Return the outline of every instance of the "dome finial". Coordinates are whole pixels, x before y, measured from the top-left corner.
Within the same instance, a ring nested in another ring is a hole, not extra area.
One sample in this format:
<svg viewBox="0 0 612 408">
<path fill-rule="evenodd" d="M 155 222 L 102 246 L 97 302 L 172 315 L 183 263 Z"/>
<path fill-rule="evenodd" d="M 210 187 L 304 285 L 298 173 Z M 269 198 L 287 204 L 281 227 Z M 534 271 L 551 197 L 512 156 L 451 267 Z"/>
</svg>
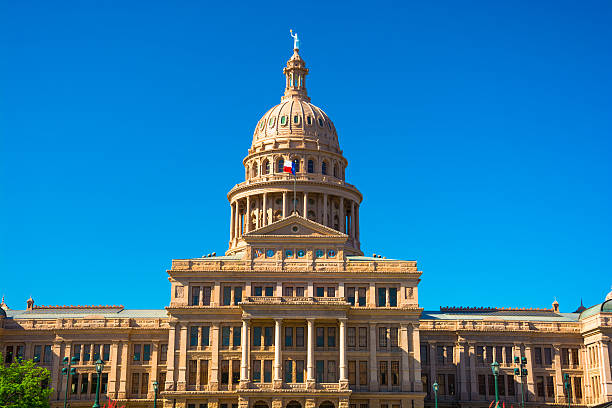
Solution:
<svg viewBox="0 0 612 408">
<path fill-rule="evenodd" d="M 294 51 L 299 51 L 299 46 L 300 44 L 297 32 L 294 34 L 292 29 L 290 29 L 290 34 L 291 36 L 294 40 L 294 48 L 293 46 Z"/>
</svg>

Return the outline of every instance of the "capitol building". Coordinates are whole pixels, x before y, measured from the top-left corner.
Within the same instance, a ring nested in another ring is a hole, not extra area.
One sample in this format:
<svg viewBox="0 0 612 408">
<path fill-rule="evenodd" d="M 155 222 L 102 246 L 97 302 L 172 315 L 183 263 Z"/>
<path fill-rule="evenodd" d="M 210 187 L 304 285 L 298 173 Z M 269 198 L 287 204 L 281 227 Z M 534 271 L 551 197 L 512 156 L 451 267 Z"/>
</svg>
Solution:
<svg viewBox="0 0 612 408">
<path fill-rule="evenodd" d="M 409 408 L 440 407 L 488 407 L 495 398 L 496 380 L 499 399 L 507 405 L 535 407 L 558 406 L 592 407 L 612 402 L 612 293 L 598 305 L 562 313 L 556 301 L 549 309 L 449 308 L 427 311 L 419 306 L 419 283 L 422 277 L 416 261 L 367 256 L 361 251 L 360 214 L 362 193 L 345 179 L 347 162 L 340 147 L 338 131 L 327 113 L 312 103 L 307 91 L 308 69 L 297 44 L 284 69 L 285 83 L 280 103 L 269 109 L 255 125 L 252 142 L 243 161 L 246 179 L 229 190 L 229 240 L 226 254 L 174 260 L 168 273 L 171 288 L 168 306 L 159 310 L 132 310 L 117 306 L 40 306 L 31 297 L 19 310 L 0 304 L 0 349 L 7 364 L 17 358 L 33 359 L 51 372 L 51 406 L 62 407 L 66 395 L 70 407 L 92 407 L 97 381 L 95 360 L 105 361 L 101 376 L 102 402 L 112 397 L 127 407 L 153 407 L 157 382 L 157 406 L 167 408 Z M 74 358 L 74 374 L 63 375 L 64 358 Z M 496 376 L 491 367 L 495 362 L 499 364 Z"/>
</svg>

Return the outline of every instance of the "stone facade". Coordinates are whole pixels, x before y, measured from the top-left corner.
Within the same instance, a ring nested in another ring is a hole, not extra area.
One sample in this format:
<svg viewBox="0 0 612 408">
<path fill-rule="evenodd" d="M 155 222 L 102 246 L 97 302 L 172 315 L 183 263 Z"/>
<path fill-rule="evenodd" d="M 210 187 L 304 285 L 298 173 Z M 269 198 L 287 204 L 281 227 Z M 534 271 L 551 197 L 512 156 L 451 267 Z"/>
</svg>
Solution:
<svg viewBox="0 0 612 408">
<path fill-rule="evenodd" d="M 495 398 L 490 363 L 500 363 L 499 389 L 502 400 L 517 405 L 523 388 L 527 406 L 564 405 L 569 397 L 573 405 L 594 406 L 612 400 L 611 358 L 612 300 L 575 313 L 561 313 L 556 301 L 550 310 L 442 308 L 438 311 L 423 311 L 418 302 L 418 284 L 421 278 L 416 262 L 364 256 L 360 250 L 359 209 L 363 195 L 344 179 L 347 161 L 342 155 L 335 126 L 322 110 L 311 103 L 305 87 L 308 70 L 297 49 L 285 67 L 285 92 L 280 103 L 269 110 L 256 125 L 252 145 L 244 162 L 246 179 L 227 194 L 231 209 L 229 247 L 226 255 L 174 260 L 168 273 L 171 286 L 170 305 L 163 310 L 126 310 L 121 306 L 36 306 L 30 298 L 25 310 L 0 309 L 0 348 L 7 362 L 17 357 L 34 358 L 51 371 L 52 406 L 62 406 L 66 389 L 71 407 L 91 406 L 95 390 L 94 361 L 100 358 L 106 362 L 102 377 L 103 394 L 126 403 L 128 407 L 152 407 L 154 398 L 153 381 L 159 384 L 159 406 L 178 408 L 414 408 L 433 405 L 432 382 L 439 384 L 438 400 L 441 406 L 485 407 Z M 62 375 L 64 357 L 77 357 L 76 375 Z M 526 357 L 527 377 L 514 376 L 515 357 Z M 563 374 L 570 375 L 571 392 L 568 396 L 563 384 Z M 295 162 L 295 176 L 283 171 L 286 163 Z"/>
</svg>

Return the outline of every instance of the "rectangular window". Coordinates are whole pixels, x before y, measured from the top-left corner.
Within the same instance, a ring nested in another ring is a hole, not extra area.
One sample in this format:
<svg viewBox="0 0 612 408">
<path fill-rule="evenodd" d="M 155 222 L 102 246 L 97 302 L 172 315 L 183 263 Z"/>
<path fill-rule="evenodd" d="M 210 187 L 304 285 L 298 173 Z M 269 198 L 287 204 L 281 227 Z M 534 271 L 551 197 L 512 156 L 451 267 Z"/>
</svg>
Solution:
<svg viewBox="0 0 612 408">
<path fill-rule="evenodd" d="M 264 346 L 271 346 L 273 341 L 273 327 L 265 327 L 264 333 L 265 331 L 264 342 Z"/>
<path fill-rule="evenodd" d="M 356 361 L 352 360 L 348 360 L 348 374 L 349 384 L 354 386 L 355 384 L 356 386 L 356 374 L 357 376 L 356 369 Z"/>
<path fill-rule="evenodd" d="M 336 328 L 334 327 L 328 327 L 327 334 L 328 335 L 327 339 L 327 343 L 328 347 L 336 347 Z"/>
<path fill-rule="evenodd" d="M 101 345 L 98 344 L 94 344 L 93 347 L 93 360 L 94 362 L 101 358 L 100 353 L 100 349 Z"/>
<path fill-rule="evenodd" d="M 580 364 L 579 359 L 579 350 L 577 349 L 572 349 L 571 352 L 572 358 L 572 362 L 574 366 L 576 366 Z"/>
<path fill-rule="evenodd" d="M 381 386 L 387 386 L 388 384 L 388 374 L 387 370 L 388 370 L 386 361 L 383 361 L 379 362 L 379 382 Z"/>
<path fill-rule="evenodd" d="M 289 383 L 293 382 L 293 362 L 290 360 L 285 360 L 284 375 L 285 373 L 285 383 Z"/>
<path fill-rule="evenodd" d="M 293 328 L 291 327 L 285 327 L 285 347 L 293 347 Z"/>
<path fill-rule="evenodd" d="M 304 347 L 304 331 L 305 333 L 304 327 L 297 327 L 296 330 L 296 347 Z"/>
<path fill-rule="evenodd" d="M 191 326 L 190 329 L 190 347 L 193 347 L 197 346 L 198 342 L 198 334 L 199 330 L 198 326 Z"/>
<path fill-rule="evenodd" d="M 488 375 L 488 389 L 489 395 L 495 395 L 495 384 L 494 375 Z"/>
<path fill-rule="evenodd" d="M 44 345 L 43 352 L 43 361 L 44 363 L 48 363 L 52 362 L 52 360 L 53 354 L 51 345 Z"/>
<path fill-rule="evenodd" d="M 420 355 L 422 364 L 425 365 L 429 364 L 428 353 L 428 345 L 426 344 L 420 346 Z"/>
<path fill-rule="evenodd" d="M 39 362 L 42 361 L 42 346 L 40 345 L 36 345 L 34 348 L 34 360 L 35 362 Z"/>
<path fill-rule="evenodd" d="M 336 361 L 334 360 L 329 360 L 327 363 L 327 369 L 328 367 L 327 374 L 327 382 L 332 383 L 337 381 L 336 378 Z"/>
<path fill-rule="evenodd" d="M 321 383 L 325 382 L 324 379 L 324 368 L 325 370 L 324 364 L 324 360 L 316 360 L 315 366 L 316 370 L 316 382 Z"/>
<path fill-rule="evenodd" d="M 437 364 L 443 365 L 444 363 L 444 346 L 436 346 L 436 360 Z"/>
<path fill-rule="evenodd" d="M 453 374 L 448 374 L 448 385 L 449 395 L 455 395 L 456 391 L 455 375 Z"/>
<path fill-rule="evenodd" d="M 304 360 L 298 360 L 295 362 L 296 368 L 296 375 L 295 373 L 296 379 L 296 383 L 303 383 L 304 381 Z"/>
<path fill-rule="evenodd" d="M 208 286 L 204 286 L 206 287 L 203 287 L 203 297 L 202 302 L 204 306 L 210 306 L 212 288 Z"/>
<path fill-rule="evenodd" d="M 232 384 L 238 384 L 240 379 L 240 360 L 232 360 Z"/>
<path fill-rule="evenodd" d="M 231 292 L 232 288 L 227 286 L 223 288 L 223 304 L 224 306 L 228 306 L 231 305 Z"/>
<path fill-rule="evenodd" d="M 545 396 L 544 389 L 544 377 L 542 376 L 537 376 L 536 379 L 536 388 L 537 396 L 539 397 L 543 397 Z"/>
<path fill-rule="evenodd" d="M 359 364 L 359 384 L 362 386 L 366 386 L 368 383 L 367 375 L 368 373 L 368 362 L 366 361 L 360 361 Z"/>
<path fill-rule="evenodd" d="M 392 361 L 391 364 L 391 385 L 394 386 L 398 386 L 399 384 L 399 361 Z"/>
<path fill-rule="evenodd" d="M 566 366 L 569 365 L 569 358 L 570 352 L 569 354 L 569 349 L 565 348 L 562 348 L 561 351 L 561 363 Z"/>
<path fill-rule="evenodd" d="M 259 286 L 255 286 L 257 287 L 254 287 L 254 296 L 263 296 L 263 287 Z"/>
<path fill-rule="evenodd" d="M 476 356 L 477 364 L 479 365 L 483 365 L 484 363 L 484 347 L 482 346 L 476 346 Z"/>
<path fill-rule="evenodd" d="M 136 361 L 140 361 L 141 357 L 141 345 L 139 344 L 135 344 L 134 347 L 133 360 Z"/>
<path fill-rule="evenodd" d="M 537 347 L 533 350 L 535 351 L 534 356 L 534 363 L 541 366 L 542 364 L 542 349 L 539 347 Z"/>
<path fill-rule="evenodd" d="M 379 348 L 387 348 L 387 328 L 383 327 L 380 327 L 379 330 Z"/>
<path fill-rule="evenodd" d="M 195 286 L 191 288 L 192 290 L 192 299 L 191 305 L 195 305 L 195 306 L 199 305 L 200 288 L 199 286 Z"/>
<path fill-rule="evenodd" d="M 201 329 L 201 346 L 209 346 L 210 344 L 210 326 L 202 326 Z"/>
<path fill-rule="evenodd" d="M 106 362 L 108 362 L 110 359 L 110 344 L 104 344 L 102 347 L 102 360 Z"/>
<path fill-rule="evenodd" d="M 289 297 L 293 297 L 293 287 L 285 287 L 284 290 L 284 296 Z"/>
<path fill-rule="evenodd" d="M 264 383 L 268 383 L 272 382 L 272 360 L 264 360 Z"/>
<path fill-rule="evenodd" d="M 316 297 L 322 297 L 326 296 L 324 294 L 325 288 L 323 287 L 316 287 Z"/>
<path fill-rule="evenodd" d="M 274 287 L 270 286 L 269 286 L 265 288 L 265 296 L 271 297 L 274 296 Z"/>
<path fill-rule="evenodd" d="M 221 384 L 225 385 L 229 384 L 229 360 L 221 360 Z"/>
<path fill-rule="evenodd" d="M 390 329 L 390 335 L 391 347 L 393 348 L 397 348 L 398 346 L 398 329 L 397 327 L 393 327 L 391 328 Z"/>
<path fill-rule="evenodd" d="M 486 395 L 486 382 L 485 375 L 478 375 L 478 390 L 480 395 Z"/>
<path fill-rule="evenodd" d="M 452 346 L 446 346 L 446 363 L 449 364 L 453 364 L 454 362 L 454 347 Z"/>
<path fill-rule="evenodd" d="M 141 389 L 141 393 L 142 395 L 146 395 L 148 393 L 149 379 L 149 375 L 148 373 L 144 373 L 142 374 Z"/>
<path fill-rule="evenodd" d="M 233 346 L 236 347 L 237 347 L 241 345 L 241 327 L 239 326 L 234 326 L 233 329 L 233 340 L 232 338 Z"/>
<path fill-rule="evenodd" d="M 108 383 L 108 374 L 106 373 L 102 373 L 100 387 L 102 395 L 107 393 Z"/>
<path fill-rule="evenodd" d="M 574 397 L 579 400 L 582 399 L 582 382 L 581 377 L 574 377 Z M 574 364 L 577 364 L 577 360 L 578 359 L 574 360 Z"/>
<path fill-rule="evenodd" d="M 553 399 L 554 399 L 555 395 L 554 390 L 554 379 L 552 376 L 548 376 L 547 378 L 546 376 L 546 382 L 547 380 L 546 387 L 547 397 Z"/>
<path fill-rule="evenodd" d="M 150 344 L 146 344 L 144 345 L 143 346 L 143 361 L 150 361 L 151 350 L 151 346 Z"/>
<path fill-rule="evenodd" d="M 368 328 L 366 327 L 360 327 L 359 330 L 359 347 L 362 348 L 367 348 Z"/>
<path fill-rule="evenodd" d="M 552 365 L 552 349 L 550 348 L 545 348 L 544 351 L 544 359 L 545 365 L 549 366 Z"/>
<path fill-rule="evenodd" d="M 498 375 L 498 391 L 499 395 L 505 396 L 506 394 L 506 390 L 504 377 L 505 377 L 504 375 L 500 375 L 499 377 Z"/>
<path fill-rule="evenodd" d="M 365 306 L 366 306 L 366 288 L 358 288 L 358 305 L 362 307 Z"/>
<path fill-rule="evenodd" d="M 317 327 L 316 330 L 316 346 L 319 347 L 324 347 L 325 343 L 325 332 L 323 327 Z"/>
<path fill-rule="evenodd" d="M 160 347 L 160 362 L 165 362 L 167 361 L 168 345 L 169 344 L 161 344 Z"/>
<path fill-rule="evenodd" d="M 347 302 L 351 304 L 353 306 L 355 306 L 355 288 L 353 287 L 348 287 L 347 289 L 346 287 L 346 292 Z"/>
<path fill-rule="evenodd" d="M 200 385 L 207 385 L 208 383 L 208 360 L 200 360 Z"/>
<path fill-rule="evenodd" d="M 347 330 L 347 347 L 356 347 L 356 328 L 354 327 L 348 327 Z"/>
<path fill-rule="evenodd" d="M 508 375 L 506 376 L 507 380 L 507 385 L 508 396 L 514 396 L 516 395 L 515 384 L 515 380 L 513 375 Z"/>
<path fill-rule="evenodd" d="M 254 360 L 252 361 L 253 377 L 253 382 L 259 383 L 261 380 L 261 360 Z"/>
<path fill-rule="evenodd" d="M 89 379 L 89 375 L 87 374 L 82 374 L 81 377 L 81 381 L 80 394 L 87 394 L 88 392 Z"/>
<path fill-rule="evenodd" d="M 397 307 L 397 288 L 389 288 L 388 290 L 389 302 L 388 302 L 390 307 Z"/>
<path fill-rule="evenodd" d="M 253 346 L 261 346 L 262 328 L 259 326 L 255 326 L 253 329 Z"/>
<path fill-rule="evenodd" d="M 377 306 L 380 307 L 386 307 L 386 288 L 378 288 L 378 301 Z"/>
<path fill-rule="evenodd" d="M 229 347 L 230 343 L 231 328 L 228 326 L 223 326 L 222 329 L 222 346 L 227 347 Z"/>
<path fill-rule="evenodd" d="M 505 349 L 505 363 L 509 365 L 510 364 L 512 364 L 513 360 L 513 351 L 511 346 L 506 346 Z"/>
<path fill-rule="evenodd" d="M 335 287 L 328 287 L 327 290 L 327 296 L 330 297 L 335 297 L 336 293 L 335 291 Z"/>
<path fill-rule="evenodd" d="M 83 345 L 83 361 L 86 362 L 90 361 L 91 344 L 87 344 L 85 345 Z"/>
<path fill-rule="evenodd" d="M 295 296 L 298 297 L 304 297 L 304 292 L 305 294 L 304 287 L 296 287 L 295 290 L 296 291 Z"/>
<path fill-rule="evenodd" d="M 188 385 L 193 386 L 195 386 L 196 382 L 197 374 L 197 361 L 195 360 L 189 360 L 188 365 Z"/>
<path fill-rule="evenodd" d="M 493 361 L 493 347 L 491 346 L 486 346 L 486 359 L 488 364 L 491 364 Z"/>
<path fill-rule="evenodd" d="M 238 286 L 236 287 L 234 287 L 234 305 L 238 305 L 242 300 L 242 287 Z"/>
<path fill-rule="evenodd" d="M 138 373 L 133 373 L 132 376 L 132 387 L 131 389 L 132 395 L 138 395 L 140 390 L 140 374 Z"/>
</svg>

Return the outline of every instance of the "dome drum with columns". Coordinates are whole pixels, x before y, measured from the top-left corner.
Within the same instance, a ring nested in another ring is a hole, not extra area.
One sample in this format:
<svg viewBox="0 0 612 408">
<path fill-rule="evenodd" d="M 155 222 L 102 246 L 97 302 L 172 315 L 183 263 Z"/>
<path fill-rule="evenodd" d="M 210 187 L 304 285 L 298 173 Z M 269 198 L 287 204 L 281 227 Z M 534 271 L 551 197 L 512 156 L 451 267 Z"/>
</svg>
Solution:
<svg viewBox="0 0 612 408">
<path fill-rule="evenodd" d="M 244 251 L 247 245 L 244 236 L 276 222 L 283 220 L 294 214 L 347 235 L 343 250 L 346 255 L 361 255 L 359 237 L 359 206 L 363 198 L 358 189 L 345 181 L 345 170 L 348 163 L 339 146 L 337 133 L 334 124 L 323 110 L 311 103 L 306 90 L 306 77 L 308 69 L 296 48 L 283 71 L 286 77 L 285 90 L 280 103 L 268 110 L 257 124 L 254 132 L 252 145 L 243 163 L 245 167 L 245 181 L 235 186 L 228 194 L 231 208 L 230 237 L 228 255 Z M 285 159 L 295 163 L 295 176 L 282 170 Z M 295 186 L 295 208 L 293 203 Z"/>
</svg>

